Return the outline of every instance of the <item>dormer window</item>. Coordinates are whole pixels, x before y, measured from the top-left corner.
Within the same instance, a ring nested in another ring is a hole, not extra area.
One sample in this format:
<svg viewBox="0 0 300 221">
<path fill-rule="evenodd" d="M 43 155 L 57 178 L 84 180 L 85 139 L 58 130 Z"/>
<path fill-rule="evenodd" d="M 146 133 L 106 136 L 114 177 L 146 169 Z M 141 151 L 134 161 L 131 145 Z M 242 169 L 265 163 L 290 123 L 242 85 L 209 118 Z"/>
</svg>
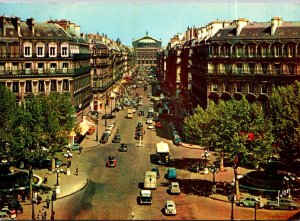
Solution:
<svg viewBox="0 0 300 221">
<path fill-rule="evenodd" d="M 236 48 L 236 57 L 242 57 L 243 55 L 243 45 L 237 45 Z"/>
<path fill-rule="evenodd" d="M 275 57 L 279 57 L 281 54 L 281 46 L 277 45 L 275 45 L 274 48 L 274 55 Z"/>
</svg>

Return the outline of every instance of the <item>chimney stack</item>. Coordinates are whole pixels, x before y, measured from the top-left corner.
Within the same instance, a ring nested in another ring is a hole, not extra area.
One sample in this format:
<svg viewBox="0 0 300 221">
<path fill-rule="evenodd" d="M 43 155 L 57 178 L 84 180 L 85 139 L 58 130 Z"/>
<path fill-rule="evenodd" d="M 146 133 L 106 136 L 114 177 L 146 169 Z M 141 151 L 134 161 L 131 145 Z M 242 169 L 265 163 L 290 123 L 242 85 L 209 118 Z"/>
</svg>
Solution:
<svg viewBox="0 0 300 221">
<path fill-rule="evenodd" d="M 14 27 L 17 32 L 18 36 L 21 36 L 20 27 L 20 18 L 18 17 L 12 17 L 11 19 L 11 23 L 12 23 Z"/>
<path fill-rule="evenodd" d="M 243 29 L 247 24 L 248 26 L 249 20 L 245 18 L 240 18 L 237 20 L 235 20 L 235 22 L 237 26 L 236 32 L 236 36 L 239 36 L 241 32 L 242 28 Z"/>
<path fill-rule="evenodd" d="M 34 24 L 35 26 L 35 22 L 34 18 L 30 17 L 32 18 L 28 18 L 27 20 L 27 24 L 29 28 L 32 33 L 32 35 L 35 35 L 35 29 Z"/>
<path fill-rule="evenodd" d="M 277 27 L 280 27 L 282 23 L 282 18 L 280 17 L 273 17 L 271 20 L 271 35 L 274 35 Z"/>
<path fill-rule="evenodd" d="M 6 22 L 6 17 L 2 16 L 0 18 L 0 27 L 3 31 L 3 36 L 6 36 L 6 30 L 5 26 Z"/>
</svg>

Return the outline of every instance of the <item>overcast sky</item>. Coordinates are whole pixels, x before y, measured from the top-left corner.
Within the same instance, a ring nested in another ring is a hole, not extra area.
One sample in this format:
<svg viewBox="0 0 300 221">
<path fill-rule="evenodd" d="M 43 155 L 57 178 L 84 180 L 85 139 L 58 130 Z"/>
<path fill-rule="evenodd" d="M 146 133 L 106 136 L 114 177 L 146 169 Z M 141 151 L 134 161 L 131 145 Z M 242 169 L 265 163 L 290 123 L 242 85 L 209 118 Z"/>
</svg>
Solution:
<svg viewBox="0 0 300 221">
<path fill-rule="evenodd" d="M 49 0 L 44 3 L 39 3 L 35 0 L 25 3 L 20 0 L 0 0 L 0 15 L 11 16 L 17 16 L 24 20 L 30 17 L 35 18 L 36 22 L 41 22 L 51 19 L 63 19 L 71 21 L 81 26 L 81 32 L 86 33 L 105 33 L 110 38 L 115 40 L 119 37 L 122 43 L 128 46 L 132 46 L 132 40 L 143 37 L 148 30 L 149 35 L 157 39 L 161 39 L 163 44 L 166 45 L 171 37 L 175 34 L 184 32 L 188 26 L 203 27 L 215 19 L 232 21 L 237 18 L 247 18 L 251 21 L 270 21 L 273 16 L 281 16 L 284 21 L 300 21 L 300 4 L 295 0 L 288 0 L 283 3 L 278 0 L 262 0 L 264 3 L 258 0 L 214 0 L 214 3 L 202 2 L 195 0 L 190 0 L 187 2 L 167 0 L 162 1 L 156 0 L 144 1 L 114 0 L 110 2 L 103 0 L 100 2 L 94 2 L 91 0 L 67 0 L 59 1 Z"/>
</svg>

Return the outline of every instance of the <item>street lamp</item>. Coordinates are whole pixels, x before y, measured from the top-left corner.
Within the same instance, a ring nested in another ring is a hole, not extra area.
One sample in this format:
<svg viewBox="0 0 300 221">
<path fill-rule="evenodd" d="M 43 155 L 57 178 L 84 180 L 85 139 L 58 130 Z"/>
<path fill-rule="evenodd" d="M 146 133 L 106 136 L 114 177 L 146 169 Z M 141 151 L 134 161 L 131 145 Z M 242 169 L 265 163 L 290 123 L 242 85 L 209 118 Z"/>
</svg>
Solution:
<svg viewBox="0 0 300 221">
<path fill-rule="evenodd" d="M 96 121 L 97 119 L 96 126 L 96 141 L 98 141 L 98 112 L 96 112 Z"/>
<path fill-rule="evenodd" d="M 218 170 L 216 166 L 213 164 L 211 167 L 211 171 L 213 175 L 213 185 L 215 185 L 215 174 Z"/>
<path fill-rule="evenodd" d="M 51 204 L 51 215 L 50 219 L 53 220 L 54 220 L 55 212 L 53 206 L 54 202 L 56 199 L 56 194 L 55 190 L 53 190 Z"/>
<path fill-rule="evenodd" d="M 60 170 L 57 168 L 60 166 L 57 165 L 56 173 L 57 175 L 56 186 L 59 186 L 59 174 Z"/>
<path fill-rule="evenodd" d="M 33 187 L 32 183 L 33 173 L 32 168 L 30 165 L 29 172 L 29 179 L 30 185 L 29 183 L 30 187 L 30 195 L 32 207 L 32 220 L 35 220 L 35 213 L 34 204 L 35 204 L 33 191 Z M 37 200 L 36 198 L 35 200 Z"/>
</svg>

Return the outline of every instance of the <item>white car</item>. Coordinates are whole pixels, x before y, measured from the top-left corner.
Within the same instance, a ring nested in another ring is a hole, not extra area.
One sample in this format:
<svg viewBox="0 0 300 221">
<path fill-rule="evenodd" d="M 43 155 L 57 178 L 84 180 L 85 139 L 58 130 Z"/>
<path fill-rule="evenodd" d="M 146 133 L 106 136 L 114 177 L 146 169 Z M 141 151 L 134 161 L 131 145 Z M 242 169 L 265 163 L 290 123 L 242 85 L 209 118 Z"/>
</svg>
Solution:
<svg viewBox="0 0 300 221">
<path fill-rule="evenodd" d="M 171 195 L 172 194 L 180 194 L 180 190 L 179 183 L 177 182 L 171 182 L 170 186 L 169 187 Z"/>
<path fill-rule="evenodd" d="M 174 201 L 172 200 L 167 200 L 165 204 L 164 211 L 166 215 L 176 215 L 176 206 Z"/>
<path fill-rule="evenodd" d="M 154 109 L 152 108 L 150 108 L 148 112 L 154 112 Z"/>
<path fill-rule="evenodd" d="M 148 127 L 148 129 L 154 129 L 156 127 L 152 124 L 149 124 Z"/>
<path fill-rule="evenodd" d="M 135 113 L 136 112 L 136 108 L 132 108 L 133 113 Z"/>
<path fill-rule="evenodd" d="M 152 118 L 147 118 L 146 124 L 147 123 L 148 124 L 152 124 L 153 121 Z"/>
</svg>

